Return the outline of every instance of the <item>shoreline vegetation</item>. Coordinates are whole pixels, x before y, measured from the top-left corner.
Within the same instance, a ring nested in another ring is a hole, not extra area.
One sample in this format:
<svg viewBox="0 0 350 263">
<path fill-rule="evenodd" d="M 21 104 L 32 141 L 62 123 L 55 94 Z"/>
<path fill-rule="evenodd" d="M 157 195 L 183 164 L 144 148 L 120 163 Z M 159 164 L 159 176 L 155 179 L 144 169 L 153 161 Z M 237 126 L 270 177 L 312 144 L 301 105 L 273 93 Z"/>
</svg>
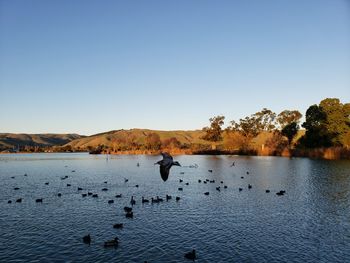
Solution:
<svg viewBox="0 0 350 263">
<path fill-rule="evenodd" d="M 220 115 L 209 119 L 210 125 L 200 130 L 184 131 L 160 131 L 144 129 L 116 130 L 89 136 L 83 136 L 75 134 L 7 134 L 0 134 L 0 153 L 62 152 L 88 152 L 92 154 L 158 154 L 162 152 L 168 152 L 173 155 L 185 154 L 192 155 L 200 154 L 215 155 L 242 155 L 265 156 L 301 157 L 328 159 L 350 159 L 350 103 L 342 104 L 338 98 L 327 98 L 316 104 L 309 107 L 305 114 L 305 121 L 300 124 L 302 114 L 296 110 L 285 110 L 277 114 L 265 108 L 238 121 L 232 121 L 224 128 L 225 117 Z"/>
<path fill-rule="evenodd" d="M 91 154 L 116 155 L 160 155 L 161 152 L 167 152 L 172 155 L 176 156 L 177 155 L 227 155 L 250 156 L 268 156 L 285 157 L 289 158 L 294 157 L 302 157 L 314 159 L 338 160 L 343 159 L 350 159 L 350 150 L 342 147 L 330 147 L 328 148 L 304 149 L 305 150 L 292 149 L 284 149 L 282 153 L 274 153 L 267 151 L 257 151 L 243 152 L 238 150 L 234 151 L 220 150 L 210 150 L 196 151 L 176 149 L 164 149 L 155 151 L 153 150 L 129 150 L 113 152 L 100 152 L 98 153 L 85 151 L 79 150 L 81 151 L 20 151 L 16 152 L 10 151 L 4 151 L 0 152 L 0 154 L 19 154 L 42 153 L 75 153 L 86 152 Z"/>
</svg>

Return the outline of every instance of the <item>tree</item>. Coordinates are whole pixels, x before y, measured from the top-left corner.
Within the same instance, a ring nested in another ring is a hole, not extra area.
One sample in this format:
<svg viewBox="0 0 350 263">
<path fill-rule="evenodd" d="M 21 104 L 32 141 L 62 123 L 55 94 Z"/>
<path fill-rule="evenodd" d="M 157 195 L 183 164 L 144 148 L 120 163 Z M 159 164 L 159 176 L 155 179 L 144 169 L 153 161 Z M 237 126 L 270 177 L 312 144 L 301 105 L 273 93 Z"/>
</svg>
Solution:
<svg viewBox="0 0 350 263">
<path fill-rule="evenodd" d="M 301 144 L 305 146 L 310 148 L 323 147 L 327 147 L 331 146 L 331 142 L 326 128 L 325 123 L 327 117 L 325 113 L 322 108 L 315 104 L 309 107 L 306 112 L 305 121 L 302 125 L 306 130 L 305 134 L 301 140 Z"/>
<path fill-rule="evenodd" d="M 347 145 L 349 131 L 350 131 L 350 103 L 344 104 L 340 103 L 339 99 L 335 98 L 328 98 L 321 101 L 319 105 L 313 105 L 309 107 L 306 113 L 306 120 L 302 125 L 306 130 L 305 136 L 301 140 L 301 144 L 307 147 L 313 148 L 316 147 L 345 146 Z"/>
<path fill-rule="evenodd" d="M 203 139 L 214 143 L 222 140 L 222 128 L 220 128 L 224 125 L 224 121 L 225 117 L 220 115 L 217 116 L 209 119 L 210 123 L 210 127 L 206 127 L 202 129 L 205 133 L 205 135 L 201 138 Z M 215 144 L 212 144 L 212 149 L 214 149 L 216 148 Z"/>
<path fill-rule="evenodd" d="M 295 110 L 285 110 L 278 114 L 278 115 L 276 120 L 280 127 L 282 129 L 288 125 L 294 122 L 297 124 L 298 124 L 302 116 L 302 115 L 299 111 Z"/>
<path fill-rule="evenodd" d="M 339 99 L 335 98 L 328 98 L 321 101 L 319 106 L 322 110 L 325 113 L 326 117 L 324 121 L 324 125 L 333 146 L 339 146 L 343 145 L 344 141 L 344 137 L 350 130 L 350 104 L 344 104 L 340 103 Z"/>
<path fill-rule="evenodd" d="M 296 122 L 292 122 L 284 126 L 284 127 L 281 132 L 282 135 L 287 137 L 288 139 L 289 147 L 291 144 L 293 139 L 298 132 L 299 128 L 299 126 Z"/>
<path fill-rule="evenodd" d="M 276 117 L 276 113 L 275 113 L 270 110 L 266 108 L 264 108 L 259 112 L 258 112 L 253 115 L 257 123 L 256 123 L 259 133 L 262 131 L 272 131 L 274 130 L 276 126 L 275 121 Z"/>
<path fill-rule="evenodd" d="M 273 131 L 276 126 L 275 123 L 276 114 L 270 110 L 265 108 L 263 108 L 260 112 L 256 112 L 256 113 L 239 120 L 239 123 L 234 122 L 236 121 L 231 121 L 231 125 L 232 126 L 228 127 L 227 131 L 235 131 L 239 132 L 244 136 L 248 138 L 253 138 L 257 136 L 263 131 Z"/>
</svg>

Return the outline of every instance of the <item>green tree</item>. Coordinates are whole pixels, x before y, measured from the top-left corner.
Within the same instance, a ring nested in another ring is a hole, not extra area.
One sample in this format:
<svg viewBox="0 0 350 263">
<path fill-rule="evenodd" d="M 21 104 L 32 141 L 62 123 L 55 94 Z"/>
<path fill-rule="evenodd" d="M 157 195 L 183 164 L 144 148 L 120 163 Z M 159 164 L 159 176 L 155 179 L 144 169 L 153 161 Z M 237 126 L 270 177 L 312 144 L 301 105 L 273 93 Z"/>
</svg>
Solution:
<svg viewBox="0 0 350 263">
<path fill-rule="evenodd" d="M 278 115 L 276 120 L 280 127 L 282 129 L 288 125 L 294 122 L 297 124 L 298 124 L 302 116 L 302 115 L 299 111 L 295 110 L 285 110 L 278 114 Z"/>
<path fill-rule="evenodd" d="M 306 130 L 305 136 L 301 140 L 301 144 L 307 147 L 319 147 L 342 146 L 346 146 L 348 142 L 348 136 L 350 129 L 350 103 L 342 104 L 338 98 L 328 98 L 321 101 L 319 105 L 313 105 L 309 107 L 306 113 L 306 120 L 302 125 Z"/>
<path fill-rule="evenodd" d="M 325 113 L 322 108 L 315 104 L 311 106 L 307 109 L 305 117 L 305 121 L 302 125 L 306 130 L 305 135 L 301 139 L 301 144 L 309 148 L 323 147 L 327 147 L 331 146 L 331 142 L 326 128 L 325 123 L 327 117 Z"/>
<path fill-rule="evenodd" d="M 216 149 L 216 147 L 215 143 L 222 140 L 222 128 L 220 128 L 224 125 L 224 121 L 225 117 L 220 115 L 209 119 L 210 123 L 210 127 L 206 127 L 202 129 L 205 133 L 205 135 L 201 138 L 208 141 L 213 142 L 212 147 L 212 149 Z"/>
<path fill-rule="evenodd" d="M 256 113 L 239 120 L 239 123 L 234 122 L 236 121 L 231 121 L 231 125 L 232 126 L 228 127 L 227 131 L 235 131 L 240 132 L 243 136 L 253 138 L 257 136 L 263 131 L 272 131 L 276 128 L 275 122 L 276 114 L 270 110 L 265 108 L 261 111 Z"/>
<path fill-rule="evenodd" d="M 296 122 L 292 122 L 284 126 L 284 127 L 281 132 L 282 135 L 287 137 L 288 139 L 289 147 L 291 144 L 293 139 L 298 132 L 299 128 L 299 126 Z"/>
<path fill-rule="evenodd" d="M 344 144 L 344 140 L 346 139 L 346 135 L 350 130 L 350 104 L 342 104 L 339 99 L 335 98 L 328 98 L 321 101 L 319 106 L 322 110 L 325 113 L 326 117 L 324 121 L 324 125 L 333 146 L 340 146 Z"/>
<path fill-rule="evenodd" d="M 270 110 L 266 108 L 264 108 L 259 112 L 258 112 L 253 115 L 256 121 L 256 125 L 260 134 L 261 131 L 272 131 L 275 129 L 276 125 L 275 121 L 276 117 L 276 113 L 275 113 Z"/>
</svg>

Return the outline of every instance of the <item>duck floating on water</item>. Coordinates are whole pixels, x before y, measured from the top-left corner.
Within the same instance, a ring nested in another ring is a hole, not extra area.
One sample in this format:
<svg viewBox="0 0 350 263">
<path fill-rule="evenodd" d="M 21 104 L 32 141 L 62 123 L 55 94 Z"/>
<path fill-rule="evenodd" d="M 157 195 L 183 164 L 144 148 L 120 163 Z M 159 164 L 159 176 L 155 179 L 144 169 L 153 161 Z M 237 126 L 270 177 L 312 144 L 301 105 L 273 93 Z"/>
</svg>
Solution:
<svg viewBox="0 0 350 263">
<path fill-rule="evenodd" d="M 87 235 L 83 237 L 83 242 L 86 244 L 90 244 L 91 242 L 91 238 L 90 234 Z"/>
<path fill-rule="evenodd" d="M 113 227 L 113 228 L 118 229 L 124 228 L 123 227 L 123 223 L 116 223 L 118 224 L 114 224 Z"/>
<path fill-rule="evenodd" d="M 193 260 L 194 261 L 197 257 L 196 258 L 196 253 L 194 249 L 192 251 L 185 254 L 184 257 L 187 259 Z"/>
</svg>

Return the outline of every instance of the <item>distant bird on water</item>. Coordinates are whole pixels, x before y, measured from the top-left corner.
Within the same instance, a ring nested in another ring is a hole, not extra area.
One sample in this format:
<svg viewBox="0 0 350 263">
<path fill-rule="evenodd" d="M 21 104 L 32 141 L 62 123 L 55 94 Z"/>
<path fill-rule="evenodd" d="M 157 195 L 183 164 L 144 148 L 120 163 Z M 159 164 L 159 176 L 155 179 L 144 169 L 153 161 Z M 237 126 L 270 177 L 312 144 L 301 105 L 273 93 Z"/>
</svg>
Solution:
<svg viewBox="0 0 350 263">
<path fill-rule="evenodd" d="M 167 153 L 161 153 L 162 157 L 163 155 L 163 160 L 161 160 L 154 164 L 159 164 L 160 166 L 160 170 L 161 178 L 165 181 L 168 179 L 169 175 L 170 168 L 174 165 L 177 166 L 181 166 L 176 160 L 174 163 L 173 158 L 173 157 Z"/>
</svg>

